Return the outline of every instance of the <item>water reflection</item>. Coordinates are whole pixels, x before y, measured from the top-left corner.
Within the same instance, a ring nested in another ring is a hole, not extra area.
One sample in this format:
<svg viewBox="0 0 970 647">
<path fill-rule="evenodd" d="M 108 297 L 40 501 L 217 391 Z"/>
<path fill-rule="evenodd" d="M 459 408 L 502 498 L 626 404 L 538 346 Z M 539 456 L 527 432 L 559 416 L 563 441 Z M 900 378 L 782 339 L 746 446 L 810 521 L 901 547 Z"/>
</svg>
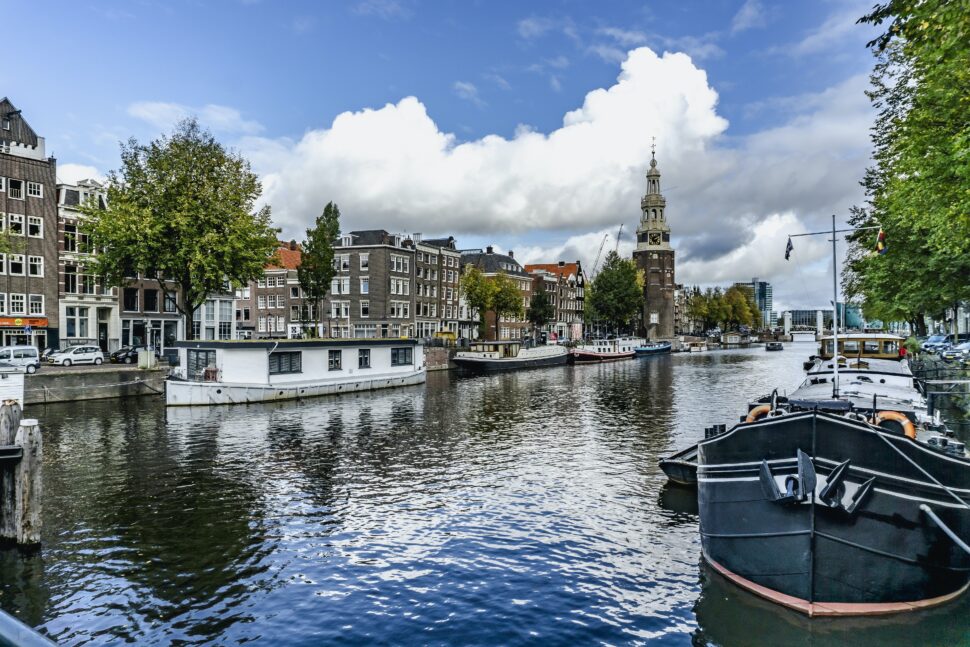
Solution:
<svg viewBox="0 0 970 647">
<path fill-rule="evenodd" d="M 723 590 L 700 570 L 694 492 L 668 486 L 656 462 L 668 452 L 700 439 L 704 426 L 734 421 L 750 395 L 793 382 L 804 353 L 754 349 L 480 376 L 432 373 L 426 386 L 289 403 L 166 411 L 157 399 L 36 407 L 45 435 L 45 545 L 32 559 L 13 551 L 0 551 L 0 605 L 66 644 L 272 643 L 281 645 L 365 642 L 478 644 L 688 642 L 732 645 L 774 640 L 771 632 L 805 642 L 784 613 Z M 931 636 L 949 638 L 950 611 L 925 619 Z M 734 616 L 765 615 L 735 624 Z"/>
</svg>

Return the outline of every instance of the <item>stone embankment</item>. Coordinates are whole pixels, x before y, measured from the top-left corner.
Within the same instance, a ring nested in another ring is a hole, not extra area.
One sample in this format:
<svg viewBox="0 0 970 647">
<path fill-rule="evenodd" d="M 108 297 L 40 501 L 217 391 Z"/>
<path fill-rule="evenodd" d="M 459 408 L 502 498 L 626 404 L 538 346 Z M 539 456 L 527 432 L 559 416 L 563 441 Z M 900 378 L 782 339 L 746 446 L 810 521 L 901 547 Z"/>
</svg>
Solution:
<svg viewBox="0 0 970 647">
<path fill-rule="evenodd" d="M 444 370 L 454 369 L 457 366 L 450 360 L 457 351 L 453 348 L 441 347 L 424 347 L 426 366 L 427 371 Z"/>
</svg>

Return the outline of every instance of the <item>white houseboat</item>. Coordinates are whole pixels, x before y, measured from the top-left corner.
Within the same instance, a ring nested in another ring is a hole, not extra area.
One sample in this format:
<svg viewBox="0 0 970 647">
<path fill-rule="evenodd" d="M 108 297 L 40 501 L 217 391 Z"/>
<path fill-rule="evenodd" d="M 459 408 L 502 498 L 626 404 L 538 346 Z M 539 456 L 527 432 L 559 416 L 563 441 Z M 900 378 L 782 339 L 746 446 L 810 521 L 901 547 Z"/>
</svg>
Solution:
<svg viewBox="0 0 970 647">
<path fill-rule="evenodd" d="M 426 375 L 423 347 L 418 341 L 409 339 L 310 339 L 297 340 L 180 341 L 175 343 L 179 357 L 179 367 L 173 371 L 166 385 L 166 405 L 177 406 L 236 404 L 294 399 L 425 383 Z"/>
<path fill-rule="evenodd" d="M 578 363 L 616 361 L 635 357 L 636 349 L 645 345 L 646 341 L 642 338 L 634 338 L 623 337 L 611 339 L 596 339 L 580 344 L 573 348 L 571 352 L 573 361 Z"/>
</svg>

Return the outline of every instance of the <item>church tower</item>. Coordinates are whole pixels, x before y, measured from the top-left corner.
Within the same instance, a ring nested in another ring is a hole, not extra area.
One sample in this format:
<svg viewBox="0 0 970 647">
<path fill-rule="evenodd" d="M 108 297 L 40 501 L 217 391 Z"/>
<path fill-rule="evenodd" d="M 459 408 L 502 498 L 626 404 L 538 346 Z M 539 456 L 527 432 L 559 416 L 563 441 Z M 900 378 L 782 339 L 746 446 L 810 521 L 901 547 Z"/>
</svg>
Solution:
<svg viewBox="0 0 970 647">
<path fill-rule="evenodd" d="M 675 287 L 674 264 L 674 251 L 670 245 L 670 229 L 665 216 L 666 201 L 660 190 L 660 175 L 652 146 L 650 168 L 646 175 L 647 191 L 641 200 L 642 215 L 637 230 L 637 245 L 633 255 L 636 266 L 644 274 L 644 296 L 643 327 L 649 340 L 673 339 L 674 335 L 674 295 Z"/>
</svg>

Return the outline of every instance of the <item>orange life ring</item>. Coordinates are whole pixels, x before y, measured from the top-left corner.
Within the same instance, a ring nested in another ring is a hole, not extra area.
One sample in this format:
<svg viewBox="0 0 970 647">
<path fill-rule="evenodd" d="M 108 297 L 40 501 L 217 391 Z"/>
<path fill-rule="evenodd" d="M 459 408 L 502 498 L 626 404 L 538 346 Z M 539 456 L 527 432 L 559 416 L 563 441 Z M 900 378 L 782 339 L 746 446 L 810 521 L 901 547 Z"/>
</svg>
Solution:
<svg viewBox="0 0 970 647">
<path fill-rule="evenodd" d="M 753 422 L 766 415 L 771 411 L 771 404 L 764 404 L 756 407 L 750 410 L 746 418 L 747 423 Z"/>
<path fill-rule="evenodd" d="M 916 428 L 912 421 L 902 413 L 895 411 L 878 411 L 874 417 L 874 425 L 881 426 L 882 422 L 889 420 L 895 421 L 902 426 L 904 434 L 909 438 L 916 440 Z"/>
</svg>

